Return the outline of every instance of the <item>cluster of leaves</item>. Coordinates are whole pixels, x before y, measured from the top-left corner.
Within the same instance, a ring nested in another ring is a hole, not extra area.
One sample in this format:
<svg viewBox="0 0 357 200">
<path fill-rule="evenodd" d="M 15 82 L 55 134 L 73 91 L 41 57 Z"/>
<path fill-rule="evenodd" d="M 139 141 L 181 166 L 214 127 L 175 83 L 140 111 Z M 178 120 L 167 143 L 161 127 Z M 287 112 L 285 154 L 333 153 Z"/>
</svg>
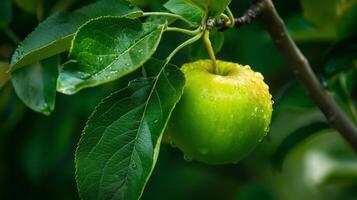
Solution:
<svg viewBox="0 0 357 200">
<path fill-rule="evenodd" d="M 36 29 L 25 38 L 17 48 L 12 57 L 9 69 L 12 84 L 18 96 L 27 106 L 35 111 L 48 115 L 55 109 L 56 92 L 72 95 L 86 88 L 98 86 L 121 78 L 136 71 L 141 70 L 139 77 L 129 83 L 127 87 L 114 93 L 102 101 L 97 107 L 89 119 L 81 137 L 76 153 L 76 176 L 80 196 L 84 199 L 139 199 L 155 165 L 158 155 L 162 136 L 172 111 L 181 96 L 185 82 L 183 74 L 176 66 L 168 64 L 173 55 L 183 47 L 196 41 L 201 37 L 203 29 L 201 23 L 205 17 L 218 17 L 227 7 L 231 0 L 226 0 L 216 4 L 212 1 L 169 0 L 163 7 L 172 13 L 145 13 L 139 8 L 125 0 L 101 0 L 72 12 L 59 12 L 52 15 L 39 24 Z M 180 46 L 164 61 L 156 60 L 153 56 L 161 40 L 163 34 L 176 19 L 181 19 L 197 30 L 192 38 Z M 37 1 L 31 3 L 29 8 L 26 3 L 18 0 L 18 5 L 30 12 L 40 13 L 38 19 L 44 14 L 38 11 Z M 5 27 L 9 20 L 10 13 L 3 13 L 2 21 Z M 217 50 L 222 46 L 222 35 L 217 34 L 219 39 L 214 39 L 218 45 Z M 68 59 L 62 59 L 61 54 L 69 51 Z M 4 1 L 7 7 L 11 1 Z"/>
<path fill-rule="evenodd" d="M 103 0 L 70 13 L 64 11 L 53 15 L 42 22 L 21 44 L 12 59 L 11 80 L 18 95 L 24 103 L 34 110 L 48 115 L 54 110 L 56 91 L 67 94 L 73 94 L 81 90 L 126 77 L 130 73 L 139 77 L 126 88 L 115 93 L 102 102 L 91 116 L 77 152 L 77 177 L 80 194 L 84 199 L 89 198 L 105 199 L 115 197 L 139 198 L 156 162 L 162 131 L 169 117 L 170 112 L 179 98 L 184 82 L 181 72 L 176 67 L 152 58 L 166 27 L 173 22 L 176 18 L 162 17 L 143 18 L 144 12 L 122 0 Z M 302 45 L 321 43 L 331 47 L 322 66 L 318 62 L 312 64 L 317 67 L 322 67 L 321 80 L 334 96 L 344 110 L 356 119 L 356 7 L 356 0 L 322 0 L 316 1 L 300 0 L 304 15 L 286 19 L 293 38 Z M 277 99 L 275 106 L 275 118 L 272 126 L 271 143 L 277 143 L 278 148 L 274 149 L 276 166 L 281 167 L 285 158 L 305 141 L 314 137 L 328 126 L 322 114 L 305 95 L 303 89 L 294 84 L 287 88 L 282 98 Z M 226 52 L 222 57 L 253 65 L 265 74 L 278 74 L 273 68 L 276 63 L 280 63 L 270 46 L 266 42 L 266 35 L 253 24 L 234 33 L 228 32 L 226 36 L 232 36 Z M 47 154 L 36 156 L 31 149 L 46 151 L 46 145 L 51 140 L 54 147 L 54 155 L 63 154 L 62 150 L 69 142 L 70 132 L 59 127 L 53 135 L 43 138 L 38 134 L 26 144 L 24 151 L 24 162 L 28 164 L 31 176 L 38 176 L 43 167 L 34 166 L 34 162 L 46 160 Z M 205 7 L 202 0 L 169 0 L 162 9 L 177 14 L 196 26 L 200 24 L 205 12 Z M 67 10 L 74 1 L 66 1 L 14 0 L 15 4 L 27 12 L 36 14 L 39 19 L 55 10 Z M 0 109 L 0 113 L 9 113 L 9 118 L 14 119 L 19 118 L 17 110 L 23 110 L 22 105 L 1 106 L 12 98 L 6 95 L 11 92 L 7 89 L 1 90 L 10 77 L 5 74 L 8 63 L 0 63 L 0 88 Z M 71 127 L 78 123 L 78 113 L 65 115 L 61 104 L 57 118 L 51 118 L 51 124 L 35 128 L 33 130 L 48 129 L 58 123 L 63 127 Z M 0 5 L 0 28 L 5 31 L 11 19 L 11 0 L 1 0 Z M 195 42 L 190 49 L 190 58 L 197 59 L 204 57 L 204 45 Z M 210 35 L 217 53 L 223 45 L 223 33 L 216 32 Z M 69 110 L 77 108 L 87 100 L 73 98 L 65 104 L 73 104 Z M 149 5 L 151 0 L 131 0 L 135 5 Z M 41 10 L 41 3 L 54 4 L 50 11 Z M 218 7 L 210 13 L 212 17 L 223 9 Z M 331 171 L 332 176 L 345 167 L 336 164 L 337 172 Z M 269 54 L 257 52 L 257 48 L 263 51 L 269 48 Z M 2 125 L 0 132 L 10 128 Z M 163 182 L 156 181 L 161 190 Z M 241 9 L 245 7 L 240 5 L 234 8 Z M 218 1 L 223 4 L 231 1 Z M 69 51 L 69 60 L 65 55 Z M 180 172 L 172 170 L 174 175 Z M 192 171 L 186 177 L 192 177 Z M 326 141 L 333 139 L 327 136 Z M 257 55 L 263 56 L 256 60 Z"/>
</svg>

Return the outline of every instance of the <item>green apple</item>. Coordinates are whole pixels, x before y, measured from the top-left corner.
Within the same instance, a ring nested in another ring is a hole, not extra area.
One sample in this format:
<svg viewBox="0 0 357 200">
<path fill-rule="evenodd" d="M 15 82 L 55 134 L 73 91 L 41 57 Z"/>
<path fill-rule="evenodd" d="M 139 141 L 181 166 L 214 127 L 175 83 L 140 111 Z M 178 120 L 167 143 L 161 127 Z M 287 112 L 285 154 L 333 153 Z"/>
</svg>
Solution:
<svg viewBox="0 0 357 200">
<path fill-rule="evenodd" d="M 210 164 L 225 164 L 238 162 L 258 144 L 268 132 L 272 113 L 272 97 L 267 86 L 264 82 L 262 75 L 251 70 L 249 66 L 243 66 L 238 64 L 221 61 L 217 61 L 217 74 L 213 73 L 211 60 L 202 60 L 192 63 L 186 64 L 181 68 L 186 78 L 186 84 L 183 95 L 173 112 L 167 130 L 168 136 L 172 143 L 184 152 L 186 158 L 200 161 Z"/>
</svg>

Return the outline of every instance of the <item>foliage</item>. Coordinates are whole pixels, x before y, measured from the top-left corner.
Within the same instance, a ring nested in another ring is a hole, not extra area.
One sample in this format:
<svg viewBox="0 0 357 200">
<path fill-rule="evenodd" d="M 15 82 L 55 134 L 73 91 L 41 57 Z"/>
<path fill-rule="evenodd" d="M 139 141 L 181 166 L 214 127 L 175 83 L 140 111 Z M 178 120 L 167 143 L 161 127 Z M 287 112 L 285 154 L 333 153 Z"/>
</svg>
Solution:
<svg viewBox="0 0 357 200">
<path fill-rule="evenodd" d="M 76 182 L 81 199 L 190 199 L 350 199 L 356 196 L 356 159 L 351 150 L 336 133 L 330 130 L 322 114 L 308 98 L 300 86 L 291 80 L 292 76 L 286 63 L 273 47 L 273 43 L 259 22 L 234 30 L 229 30 L 223 33 L 214 28 L 210 30 L 213 49 L 219 58 L 252 66 L 254 70 L 262 72 L 269 84 L 275 100 L 273 122 L 269 136 L 257 149 L 236 166 L 209 166 L 194 162 L 185 164 L 180 153 L 161 144 L 161 140 L 172 111 L 181 96 L 185 82 L 182 72 L 172 62 L 180 66 L 185 62 L 209 58 L 205 45 L 199 40 L 203 34 L 206 18 L 229 19 L 228 4 L 236 15 L 244 12 L 251 2 L 246 0 L 233 1 L 173 0 L 166 1 L 126 0 L 105 0 L 91 1 L 67 0 L 1 0 L 0 5 L 0 134 L 0 186 L 0 199 L 77 199 Z M 336 100 L 344 111 L 357 123 L 357 56 L 356 52 L 357 28 L 357 0 L 286 1 L 278 0 L 275 4 L 282 13 L 292 37 L 300 46 L 320 77 L 323 85 Z M 103 99 L 95 109 L 81 134 L 86 119 L 100 100 Z M 284 166 L 280 173 L 275 172 L 274 166 Z M 49 116 L 43 116 L 25 108 L 21 102 L 32 110 Z M 73 156 L 78 139 L 75 163 Z M 16 44 L 19 37 L 24 39 L 20 44 Z M 177 52 L 188 46 L 185 52 Z M 325 190 L 325 186 L 334 190 Z"/>
</svg>

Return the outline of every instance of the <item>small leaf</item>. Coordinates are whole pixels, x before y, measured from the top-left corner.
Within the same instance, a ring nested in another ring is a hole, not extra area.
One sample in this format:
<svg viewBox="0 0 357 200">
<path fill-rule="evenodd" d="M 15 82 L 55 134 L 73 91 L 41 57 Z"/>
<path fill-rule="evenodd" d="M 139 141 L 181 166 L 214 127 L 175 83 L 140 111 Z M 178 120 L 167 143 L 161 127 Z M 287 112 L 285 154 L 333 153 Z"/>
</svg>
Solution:
<svg viewBox="0 0 357 200">
<path fill-rule="evenodd" d="M 178 68 L 169 65 L 159 72 L 158 77 L 137 79 L 130 83 L 128 87 L 115 93 L 102 101 L 91 116 L 84 131 L 76 152 L 76 168 L 77 182 L 81 198 L 85 200 L 96 199 L 116 199 L 135 200 L 139 199 L 152 172 L 158 156 L 162 135 L 174 107 L 182 95 L 184 84 L 184 77 Z M 156 68 L 162 67 L 162 63 L 148 62 L 145 67 Z"/>
<path fill-rule="evenodd" d="M 136 19 L 132 19 L 112 17 L 105 17 L 92 20 L 79 29 L 74 39 L 70 54 L 70 58 L 78 62 L 65 67 L 59 76 L 57 90 L 66 94 L 73 94 L 84 88 L 96 86 L 117 79 L 134 71 L 144 64 L 153 54 L 156 50 L 161 38 L 165 26 L 151 23 L 142 23 Z"/>
<path fill-rule="evenodd" d="M 102 0 L 82 8 L 75 11 L 71 14 L 63 12 L 54 15 L 48 18 L 43 22 L 31 33 L 27 37 L 17 48 L 11 60 L 12 67 L 10 70 L 15 70 L 26 65 L 32 64 L 36 62 L 68 50 L 70 48 L 70 44 L 75 32 L 78 28 L 80 26 L 89 20 L 95 18 L 102 16 L 137 17 L 143 13 L 138 8 L 134 7 L 124 0 Z"/>
<path fill-rule="evenodd" d="M 56 81 L 58 74 L 58 68 L 60 60 L 59 56 L 54 56 L 37 63 L 18 70 L 17 70 L 11 74 L 11 78 L 15 91 L 19 97 L 27 106 L 35 111 L 48 115 L 53 111 L 55 106 L 56 86 Z"/>
<path fill-rule="evenodd" d="M 283 165 L 283 163 L 286 157 L 290 152 L 293 149 L 301 143 L 319 131 L 328 128 L 329 126 L 327 123 L 323 122 L 315 122 L 300 128 L 296 130 L 287 136 L 280 145 L 277 149 L 273 157 L 273 163 L 275 167 L 279 170 L 281 170 Z"/>
<path fill-rule="evenodd" d="M 200 23 L 202 20 L 204 16 L 204 10 L 199 6 L 193 3 L 189 0 L 169 0 L 168 2 L 164 4 L 164 7 L 170 11 L 174 13 L 182 16 L 188 20 L 194 23 Z"/>
<path fill-rule="evenodd" d="M 6 27 L 10 23 L 12 16 L 12 1 L 10 0 L 1 0 L 0 3 L 0 28 L 2 27 Z"/>
</svg>

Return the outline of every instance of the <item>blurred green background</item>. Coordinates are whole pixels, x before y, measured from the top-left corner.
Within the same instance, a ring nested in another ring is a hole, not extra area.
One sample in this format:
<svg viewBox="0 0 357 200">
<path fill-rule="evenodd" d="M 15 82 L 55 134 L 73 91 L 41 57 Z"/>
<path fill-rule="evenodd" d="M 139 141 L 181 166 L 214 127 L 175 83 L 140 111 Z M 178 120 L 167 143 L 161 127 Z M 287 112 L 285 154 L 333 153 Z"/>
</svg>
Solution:
<svg viewBox="0 0 357 200">
<path fill-rule="evenodd" d="M 181 200 L 186 199 L 201 200 L 302 200 L 350 200 L 357 199 L 357 156 L 339 134 L 332 129 L 322 126 L 315 126 L 325 122 L 323 115 L 310 101 L 299 84 L 295 80 L 288 65 L 274 47 L 263 25 L 257 20 L 251 24 L 237 29 L 224 32 L 224 44 L 222 35 L 215 34 L 213 39 L 217 45 L 223 44 L 222 49 L 216 56 L 220 59 L 250 65 L 254 70 L 262 73 L 269 85 L 275 101 L 273 118 L 270 133 L 256 149 L 237 165 L 210 166 L 196 162 L 186 162 L 181 152 L 167 144 L 162 145 L 160 154 L 156 168 L 146 188 L 142 200 Z M 70 11 L 94 1 L 74 0 L 0 0 L 0 190 L 0 199 L 56 199 L 61 200 L 79 199 L 76 188 L 74 169 L 74 152 L 82 130 L 89 115 L 102 98 L 119 88 L 125 86 L 134 76 L 93 89 L 88 89 L 73 96 L 65 96 L 58 93 L 55 112 L 48 117 L 34 112 L 25 107 L 16 95 L 6 72 L 11 55 L 17 45 L 18 40 L 22 40 L 46 17 L 56 12 L 64 10 Z M 357 88 L 357 0 L 275 0 L 276 7 L 284 19 L 292 36 L 309 60 L 322 83 L 331 93 L 346 112 L 357 124 Z M 173 63 L 181 67 L 183 63 L 207 57 L 202 44 L 198 43 L 175 56 Z M 166 33 L 155 57 L 163 58 L 186 37 L 173 33 Z M 160 10 L 164 0 L 132 0 L 146 11 Z M 250 5 L 250 0 L 233 0 L 231 8 L 236 16 L 241 15 Z"/>
</svg>

